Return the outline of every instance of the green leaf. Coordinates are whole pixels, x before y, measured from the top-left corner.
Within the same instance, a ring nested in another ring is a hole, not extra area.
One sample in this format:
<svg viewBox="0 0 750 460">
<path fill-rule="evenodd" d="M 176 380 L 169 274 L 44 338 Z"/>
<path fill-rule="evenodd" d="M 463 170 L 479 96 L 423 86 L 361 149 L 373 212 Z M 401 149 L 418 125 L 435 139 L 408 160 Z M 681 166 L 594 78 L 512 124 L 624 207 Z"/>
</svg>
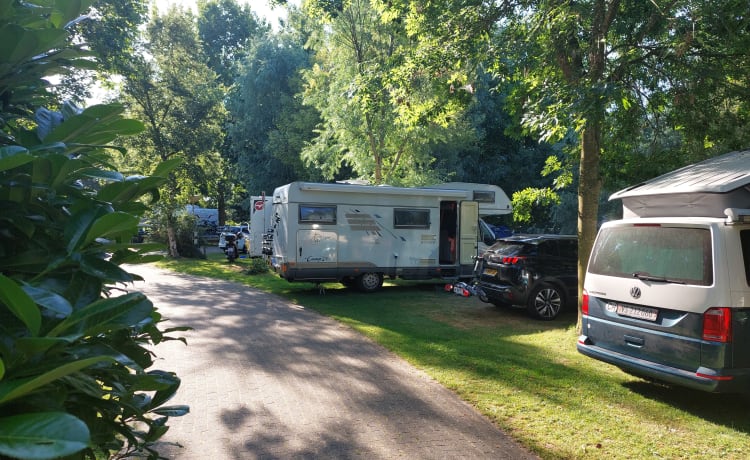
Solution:
<svg viewBox="0 0 750 460">
<path fill-rule="evenodd" d="M 98 238 L 116 237 L 124 233 L 134 234 L 140 219 L 132 215 L 120 212 L 114 212 L 102 216 L 95 221 L 88 231 L 83 244 L 87 244 Z"/>
<path fill-rule="evenodd" d="M 0 171 L 3 171 L 18 167 L 34 160 L 34 156 L 30 155 L 28 149 L 18 146 L 8 146 L 0 148 Z"/>
<path fill-rule="evenodd" d="M 1 274 L 0 275 L 0 302 L 6 305 L 11 312 L 24 323 L 34 336 L 38 335 L 41 325 L 41 314 L 37 306 L 29 295 L 25 293 L 23 289 L 12 280 Z"/>
<path fill-rule="evenodd" d="M 188 405 L 177 405 L 173 406 L 167 406 L 156 408 L 149 412 L 151 412 L 158 415 L 170 417 L 174 417 L 183 416 L 189 413 L 190 409 Z"/>
<path fill-rule="evenodd" d="M 85 273 L 94 277 L 113 282 L 127 283 L 133 281 L 132 276 L 127 272 L 115 264 L 103 259 L 99 255 L 95 256 L 85 256 L 80 259 L 80 269 Z"/>
<path fill-rule="evenodd" d="M 168 160 L 161 162 L 156 168 L 152 174 L 152 176 L 159 177 L 168 177 L 169 173 L 173 171 L 184 161 L 180 158 L 173 158 Z"/>
<path fill-rule="evenodd" d="M 57 313 L 62 316 L 68 316 L 73 310 L 67 299 L 52 291 L 35 287 L 26 284 L 23 288 L 24 292 L 37 304 L 49 310 Z"/>
<path fill-rule="evenodd" d="M 147 318 L 153 309 L 153 305 L 141 292 L 132 292 L 121 296 L 98 300 L 75 312 L 52 329 L 47 335 L 53 337 L 65 334 L 76 333 L 84 335 L 91 335 L 121 325 L 135 325 Z"/>
<path fill-rule="evenodd" d="M 65 227 L 63 237 L 68 241 L 67 248 L 68 252 L 71 253 L 82 246 L 85 241 L 84 237 L 87 233 L 99 211 L 98 209 L 87 209 L 82 212 L 73 215 L 68 221 Z"/>
<path fill-rule="evenodd" d="M 54 381 L 97 363 L 104 361 L 113 361 L 112 358 L 105 356 L 100 356 L 71 362 L 34 377 L 22 379 L 7 379 L 0 382 L 0 404 L 2 404 L 30 393 Z"/>
<path fill-rule="evenodd" d="M 37 460 L 58 458 L 70 455 L 85 449 L 90 443 L 90 434 L 88 428 L 84 422 L 70 414 L 59 412 L 38 412 L 0 418 L 0 453 L 6 456 L 31 460 Z"/>
</svg>

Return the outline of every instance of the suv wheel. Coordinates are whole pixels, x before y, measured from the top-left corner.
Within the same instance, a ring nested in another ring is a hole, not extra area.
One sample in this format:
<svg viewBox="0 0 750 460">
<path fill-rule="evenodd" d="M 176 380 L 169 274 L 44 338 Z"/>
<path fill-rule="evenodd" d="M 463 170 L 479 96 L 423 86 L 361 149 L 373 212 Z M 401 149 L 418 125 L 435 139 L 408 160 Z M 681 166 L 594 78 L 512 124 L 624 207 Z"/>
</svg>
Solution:
<svg viewBox="0 0 750 460">
<path fill-rule="evenodd" d="M 546 320 L 551 320 L 557 317 L 564 306 L 564 295 L 559 288 L 551 284 L 546 283 L 542 283 L 534 289 L 530 295 L 527 307 L 528 312 L 537 319 Z"/>
</svg>

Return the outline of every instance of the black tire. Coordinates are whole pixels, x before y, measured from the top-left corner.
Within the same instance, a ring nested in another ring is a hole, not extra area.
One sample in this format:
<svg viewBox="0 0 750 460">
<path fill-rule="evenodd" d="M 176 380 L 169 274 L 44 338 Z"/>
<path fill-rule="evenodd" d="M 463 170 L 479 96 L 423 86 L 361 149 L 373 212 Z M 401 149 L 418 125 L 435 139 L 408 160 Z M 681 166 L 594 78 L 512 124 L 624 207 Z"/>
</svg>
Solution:
<svg viewBox="0 0 750 460">
<path fill-rule="evenodd" d="M 383 281 L 383 276 L 381 273 L 369 272 L 361 275 L 356 278 L 356 285 L 359 290 L 366 293 L 370 293 L 378 291 L 382 287 Z"/>
<path fill-rule="evenodd" d="M 530 294 L 527 305 L 527 310 L 534 318 L 542 320 L 554 320 L 565 307 L 565 298 L 564 294 L 560 288 L 554 285 L 547 283 L 540 283 Z"/>
</svg>

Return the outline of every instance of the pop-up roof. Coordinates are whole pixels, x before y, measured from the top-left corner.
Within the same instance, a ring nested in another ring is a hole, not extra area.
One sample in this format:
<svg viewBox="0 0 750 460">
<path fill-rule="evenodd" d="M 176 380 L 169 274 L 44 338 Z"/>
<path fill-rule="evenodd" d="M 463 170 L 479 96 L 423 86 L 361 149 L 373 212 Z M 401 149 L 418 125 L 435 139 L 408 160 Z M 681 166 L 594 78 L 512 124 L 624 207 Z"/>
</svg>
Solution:
<svg viewBox="0 0 750 460">
<path fill-rule="evenodd" d="M 623 217 L 667 217 L 671 216 L 688 217 L 692 216 L 725 217 L 725 208 L 750 208 L 750 150 L 732 152 L 684 167 L 642 183 L 630 187 L 613 194 L 609 200 L 621 199 L 623 204 Z"/>
</svg>

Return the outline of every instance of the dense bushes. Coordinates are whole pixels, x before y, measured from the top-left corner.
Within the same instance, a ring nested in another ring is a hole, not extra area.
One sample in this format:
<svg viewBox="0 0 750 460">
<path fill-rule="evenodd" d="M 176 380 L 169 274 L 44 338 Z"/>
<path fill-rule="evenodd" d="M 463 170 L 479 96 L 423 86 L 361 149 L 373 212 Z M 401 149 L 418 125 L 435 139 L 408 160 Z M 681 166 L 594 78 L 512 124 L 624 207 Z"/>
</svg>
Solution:
<svg viewBox="0 0 750 460">
<path fill-rule="evenodd" d="M 138 277 L 121 268 L 122 264 L 154 261 L 155 245 L 130 243 L 148 203 L 158 200 L 157 188 L 175 165 L 167 162 L 159 166 L 152 177 L 125 177 L 109 165 L 110 144 L 119 136 L 136 133 L 143 128 L 139 122 L 122 118 L 123 107 L 115 104 L 94 106 L 83 111 L 67 103 L 60 112 L 43 109 L 31 110 L 31 104 L 45 98 L 43 76 L 62 72 L 61 66 L 75 65 L 78 53 L 66 47 L 68 36 L 63 26 L 73 21 L 87 2 L 58 0 L 53 7 L 6 1 L 0 21 L 0 96 L 0 268 L 0 458 L 84 458 L 138 450 L 154 458 L 159 456 L 148 447 L 167 431 L 167 418 L 188 412 L 185 406 L 164 406 L 178 388 L 180 379 L 171 372 L 150 369 L 154 362 L 151 346 L 172 338 L 167 335 L 177 329 L 159 329 L 163 319 L 154 306 L 142 293 L 124 289 Z"/>
</svg>

